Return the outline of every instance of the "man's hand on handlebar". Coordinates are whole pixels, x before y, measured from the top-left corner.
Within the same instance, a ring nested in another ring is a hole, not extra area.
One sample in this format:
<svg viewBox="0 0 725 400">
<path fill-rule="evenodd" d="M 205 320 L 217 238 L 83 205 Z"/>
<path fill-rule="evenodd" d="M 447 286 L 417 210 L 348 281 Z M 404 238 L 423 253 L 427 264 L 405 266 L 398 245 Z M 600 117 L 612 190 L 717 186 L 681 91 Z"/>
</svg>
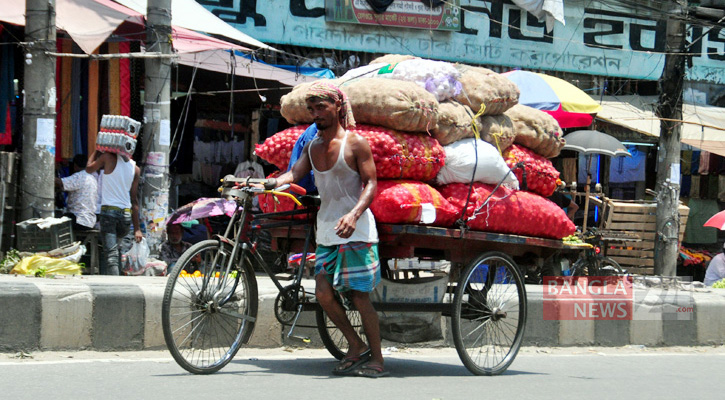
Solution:
<svg viewBox="0 0 725 400">
<path fill-rule="evenodd" d="M 289 191 L 298 195 L 302 195 L 306 194 L 306 190 L 300 186 L 294 183 L 288 183 L 280 185 L 276 178 L 263 179 L 243 178 L 237 178 L 231 175 L 229 175 L 223 179 L 223 187 L 234 187 L 239 188 L 244 187 L 248 187 L 260 189 L 260 191 L 270 190 L 281 191 L 289 190 Z"/>
</svg>

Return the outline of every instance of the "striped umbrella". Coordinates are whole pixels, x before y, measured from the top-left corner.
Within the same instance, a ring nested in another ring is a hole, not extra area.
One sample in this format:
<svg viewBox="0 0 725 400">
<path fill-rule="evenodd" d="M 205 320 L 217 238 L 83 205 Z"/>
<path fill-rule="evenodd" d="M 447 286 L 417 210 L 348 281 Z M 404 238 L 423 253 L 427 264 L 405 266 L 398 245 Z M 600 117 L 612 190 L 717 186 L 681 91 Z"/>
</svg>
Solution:
<svg viewBox="0 0 725 400">
<path fill-rule="evenodd" d="M 519 103 L 534 108 L 547 112 L 557 120 L 562 128 L 583 127 L 591 125 L 594 115 L 601 110 L 601 106 L 586 93 L 572 84 L 562 79 L 544 74 L 520 70 L 515 70 L 501 74 L 518 85 L 520 92 Z"/>
</svg>

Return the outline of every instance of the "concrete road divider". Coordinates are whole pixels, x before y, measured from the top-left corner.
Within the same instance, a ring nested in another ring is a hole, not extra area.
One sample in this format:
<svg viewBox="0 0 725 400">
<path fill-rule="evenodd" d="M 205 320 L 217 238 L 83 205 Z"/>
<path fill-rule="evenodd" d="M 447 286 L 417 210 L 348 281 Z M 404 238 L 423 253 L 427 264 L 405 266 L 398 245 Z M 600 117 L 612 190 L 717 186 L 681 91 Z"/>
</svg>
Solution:
<svg viewBox="0 0 725 400">
<path fill-rule="evenodd" d="M 46 350 L 156 350 L 165 348 L 161 324 L 161 307 L 166 277 L 121 277 L 93 276 L 46 278 L 0 275 L 0 352 Z M 545 286 L 528 285 L 528 315 L 524 345 L 545 346 L 611 346 L 636 345 L 659 346 L 684 345 L 722 345 L 725 341 L 725 289 L 707 289 L 681 290 L 673 294 L 673 289 L 640 288 L 635 291 L 632 318 L 608 320 L 582 319 L 568 320 L 544 319 Z M 259 276 L 259 316 L 249 345 L 253 347 L 277 347 L 284 345 L 322 347 L 315 325 L 314 312 L 303 313 L 294 335 L 311 338 L 309 343 L 287 337 L 287 331 L 274 317 L 274 302 L 278 291 L 267 276 Z M 440 343 L 453 347 L 449 318 L 442 318 Z M 315 286 L 310 279 L 303 284 L 310 290 Z"/>
</svg>

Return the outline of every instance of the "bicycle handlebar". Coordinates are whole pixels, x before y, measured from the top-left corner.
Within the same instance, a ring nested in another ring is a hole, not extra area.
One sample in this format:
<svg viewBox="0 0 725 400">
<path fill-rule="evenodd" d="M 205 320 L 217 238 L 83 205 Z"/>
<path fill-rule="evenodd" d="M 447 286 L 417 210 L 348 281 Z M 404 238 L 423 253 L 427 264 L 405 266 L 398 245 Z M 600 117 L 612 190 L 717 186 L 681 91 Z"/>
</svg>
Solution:
<svg viewBox="0 0 725 400">
<path fill-rule="evenodd" d="M 299 195 L 306 195 L 306 190 L 302 187 L 293 183 L 285 184 L 277 188 L 277 180 L 274 178 L 265 179 L 245 178 L 237 178 L 232 175 L 227 175 L 222 181 L 222 186 L 219 191 L 227 195 L 238 197 L 243 193 L 268 193 L 277 196 L 289 197 L 297 206 L 303 206 L 293 194 L 284 191 L 288 190 Z M 262 185 L 264 189 L 257 187 L 252 185 Z"/>
</svg>

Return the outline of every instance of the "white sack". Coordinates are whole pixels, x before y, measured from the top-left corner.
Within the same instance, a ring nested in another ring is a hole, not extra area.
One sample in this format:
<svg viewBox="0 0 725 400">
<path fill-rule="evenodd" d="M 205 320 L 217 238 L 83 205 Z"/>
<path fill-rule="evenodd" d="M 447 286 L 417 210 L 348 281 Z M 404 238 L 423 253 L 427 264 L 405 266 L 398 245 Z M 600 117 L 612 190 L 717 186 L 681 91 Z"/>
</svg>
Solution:
<svg viewBox="0 0 725 400">
<path fill-rule="evenodd" d="M 470 183 L 475 165 L 476 170 L 474 181 L 489 184 L 498 184 L 506 176 L 503 184 L 512 189 L 519 189 L 519 182 L 505 162 L 495 147 L 489 143 L 473 138 L 458 141 L 443 147 L 446 154 L 445 164 L 438 173 L 435 180 L 438 185 L 443 185 L 451 183 Z M 476 152 L 478 156 L 476 161 Z"/>
</svg>

